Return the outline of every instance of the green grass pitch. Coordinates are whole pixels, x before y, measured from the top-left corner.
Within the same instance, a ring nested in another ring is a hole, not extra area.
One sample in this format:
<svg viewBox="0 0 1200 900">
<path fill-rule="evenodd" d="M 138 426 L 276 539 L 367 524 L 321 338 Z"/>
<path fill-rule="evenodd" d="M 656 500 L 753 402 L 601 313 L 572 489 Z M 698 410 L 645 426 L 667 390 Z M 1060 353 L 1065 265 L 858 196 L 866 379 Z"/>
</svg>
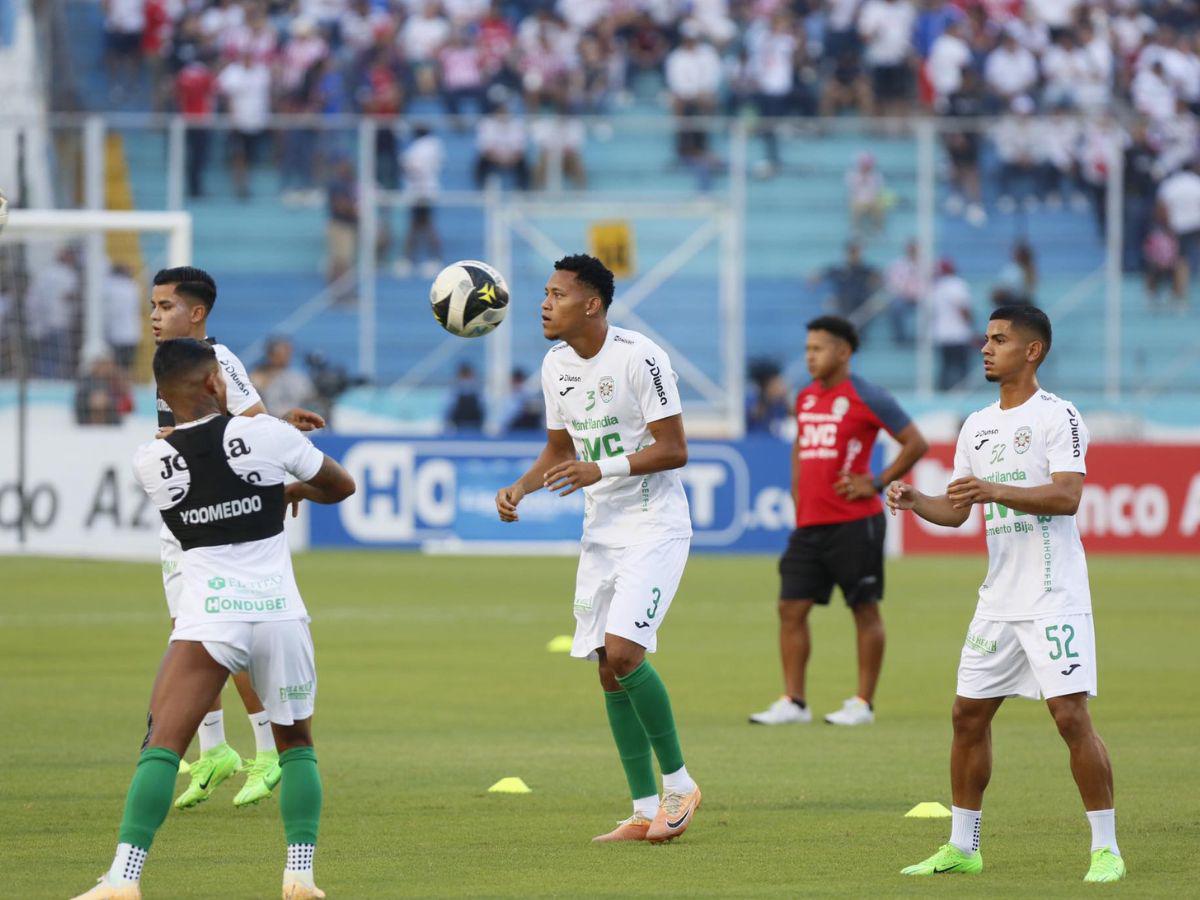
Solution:
<svg viewBox="0 0 1200 900">
<path fill-rule="evenodd" d="M 315 731 L 326 796 L 317 878 L 333 899 L 413 896 L 1056 896 L 1185 896 L 1194 892 L 1200 825 L 1197 741 L 1200 731 L 1200 564 L 1193 559 L 1090 559 L 1100 658 L 1100 693 L 1092 710 L 1114 760 L 1120 843 L 1131 873 L 1122 886 L 1084 886 L 1090 835 L 1061 744 L 1043 704 L 1013 700 L 999 713 L 994 733 L 995 768 L 982 822 L 986 872 L 979 878 L 902 879 L 898 870 L 930 853 L 948 837 L 948 820 L 909 820 L 902 814 L 920 800 L 949 801 L 947 760 L 955 665 L 985 563 L 979 558 L 906 559 L 891 563 L 885 612 L 889 642 L 875 726 L 846 731 L 823 725 L 753 728 L 745 717 L 777 696 L 773 559 L 694 557 L 663 631 L 656 663 L 671 690 L 689 768 L 705 790 L 705 803 L 687 836 L 667 846 L 591 846 L 588 840 L 627 814 L 628 802 L 592 665 L 545 652 L 549 638 L 572 630 L 573 559 L 430 558 L 407 554 L 315 553 L 297 558 L 297 575 L 313 616 L 320 680 Z M 168 626 L 156 565 L 8 559 L 0 601 L 0 760 L 0 883 L 7 898 L 63 898 L 86 888 L 109 864 L 124 794 L 143 733 L 145 706 Z M 284 841 L 274 799 L 244 812 L 232 808 L 233 782 L 195 811 L 170 813 L 150 856 L 143 885 L 147 898 L 276 898 Z M 839 602 L 815 615 L 810 701 L 818 715 L 835 708 L 854 689 L 850 617 Z M 230 741 L 245 754 L 252 752 L 250 729 L 231 687 L 225 693 Z M 490 795 L 486 787 L 511 774 L 532 786 L 531 796 Z"/>
</svg>

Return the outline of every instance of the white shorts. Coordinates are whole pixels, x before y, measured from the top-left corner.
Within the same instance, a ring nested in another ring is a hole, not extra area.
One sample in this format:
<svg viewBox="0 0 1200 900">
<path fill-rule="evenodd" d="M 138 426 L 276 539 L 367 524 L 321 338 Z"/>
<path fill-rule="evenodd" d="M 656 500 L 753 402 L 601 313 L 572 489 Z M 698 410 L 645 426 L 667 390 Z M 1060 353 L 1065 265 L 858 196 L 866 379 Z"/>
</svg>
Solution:
<svg viewBox="0 0 1200 900">
<path fill-rule="evenodd" d="M 1092 616 L 1086 612 L 1019 621 L 997 621 L 977 617 L 972 620 L 962 652 L 958 672 L 957 695 L 974 699 L 987 699 L 1020 696 L 1036 700 L 1083 692 L 1095 696 L 1097 689 L 1096 652 Z"/>
<path fill-rule="evenodd" d="M 232 673 L 249 672 L 252 685 L 269 715 L 271 722 L 282 725 L 290 725 L 313 716 L 317 683 L 313 643 L 307 619 L 291 619 L 277 622 L 221 622 L 205 623 L 178 628 L 172 634 L 170 640 L 200 641 L 214 660 Z"/>
<path fill-rule="evenodd" d="M 160 556 L 162 567 L 162 577 L 170 618 L 175 619 L 178 614 L 179 603 L 183 588 L 182 566 L 183 552 L 181 545 L 171 532 L 164 527 L 160 537 Z"/>
<path fill-rule="evenodd" d="M 571 655 L 578 658 L 597 659 L 597 649 L 604 647 L 606 633 L 614 634 L 639 644 L 649 652 L 657 650 L 656 634 L 669 609 L 684 571 L 690 546 L 690 538 L 676 538 L 659 542 L 616 548 L 583 542 L 577 574 L 574 604 L 576 626 Z"/>
</svg>

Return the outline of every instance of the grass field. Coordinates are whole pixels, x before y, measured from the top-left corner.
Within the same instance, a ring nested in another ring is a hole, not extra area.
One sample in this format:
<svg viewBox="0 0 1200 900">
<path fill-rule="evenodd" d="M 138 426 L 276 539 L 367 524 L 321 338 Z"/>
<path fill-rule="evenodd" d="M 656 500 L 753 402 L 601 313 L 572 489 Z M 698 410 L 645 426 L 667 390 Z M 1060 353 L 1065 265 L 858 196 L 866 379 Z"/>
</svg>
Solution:
<svg viewBox="0 0 1200 900">
<path fill-rule="evenodd" d="M 1200 564 L 1191 559 L 1091 559 L 1100 659 L 1100 694 L 1092 709 L 1115 762 L 1120 843 L 1131 873 L 1121 886 L 1084 886 L 1089 834 L 1060 740 L 1042 704 L 1012 700 L 996 719 L 994 774 L 982 821 L 986 871 L 980 878 L 902 879 L 896 872 L 944 843 L 949 821 L 902 818 L 918 800 L 949 801 L 947 759 L 955 666 L 983 566 L 981 559 L 908 559 L 890 565 L 886 616 L 890 641 L 874 727 L 846 730 L 821 725 L 751 728 L 745 717 L 778 694 L 773 598 L 777 583 L 770 559 L 694 557 L 654 659 L 672 692 L 688 766 L 705 790 L 705 803 L 687 836 L 669 845 L 592 846 L 588 839 L 627 814 L 627 797 L 591 665 L 546 652 L 548 639 L 571 630 L 572 559 L 429 559 L 409 554 L 321 554 L 298 557 L 297 574 L 312 613 L 320 675 L 316 735 L 326 801 L 316 875 L 332 899 L 413 896 L 977 896 L 1192 896 L 1200 835 L 1197 739 L 1200 735 Z M 7 559 L 0 603 L 0 759 L 0 870 L 5 898 L 63 898 L 84 889 L 108 866 L 126 787 L 143 733 L 146 699 L 167 632 L 156 565 Z M 237 812 L 231 784 L 194 812 L 171 813 L 151 852 L 143 884 L 147 898 L 276 898 L 284 840 L 274 801 Z M 818 714 L 833 709 L 853 690 L 851 622 L 836 605 L 815 617 L 810 700 Z M 249 726 L 230 687 L 225 693 L 230 741 L 245 754 L 252 750 Z M 507 774 L 523 777 L 533 794 L 489 795 L 485 788 Z"/>
</svg>

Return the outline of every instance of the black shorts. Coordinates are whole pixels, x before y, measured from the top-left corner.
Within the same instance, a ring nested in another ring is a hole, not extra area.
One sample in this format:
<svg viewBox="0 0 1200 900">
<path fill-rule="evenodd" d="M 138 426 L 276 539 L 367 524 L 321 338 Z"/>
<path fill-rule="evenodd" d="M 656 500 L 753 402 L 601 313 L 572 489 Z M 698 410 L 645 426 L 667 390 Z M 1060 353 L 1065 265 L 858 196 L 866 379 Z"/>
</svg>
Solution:
<svg viewBox="0 0 1200 900">
<path fill-rule="evenodd" d="M 874 93 L 877 100 L 903 100 L 908 98 L 910 93 L 909 83 L 910 79 L 910 73 L 908 67 L 902 63 L 895 65 L 886 65 L 876 66 L 871 69 Z"/>
<path fill-rule="evenodd" d="M 884 583 L 883 556 L 886 521 L 883 512 L 866 518 L 841 523 L 814 525 L 795 529 L 790 536 L 787 548 L 779 562 L 781 581 L 780 598 L 784 600 L 809 600 L 821 605 L 829 604 L 834 584 L 840 587 L 847 605 L 882 601 Z"/>
</svg>

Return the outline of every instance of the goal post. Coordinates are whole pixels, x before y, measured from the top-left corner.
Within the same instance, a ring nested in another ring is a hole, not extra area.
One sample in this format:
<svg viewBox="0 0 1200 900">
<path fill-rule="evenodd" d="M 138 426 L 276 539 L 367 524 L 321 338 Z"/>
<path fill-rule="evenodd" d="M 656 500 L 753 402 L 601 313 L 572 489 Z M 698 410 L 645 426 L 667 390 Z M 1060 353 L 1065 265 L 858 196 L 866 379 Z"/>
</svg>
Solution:
<svg viewBox="0 0 1200 900">
<path fill-rule="evenodd" d="M 161 258 L 170 267 L 185 265 L 192 260 L 192 219 L 189 213 L 181 211 L 10 209 L 7 225 L 0 234 L 0 244 L 26 243 L 41 250 L 31 249 L 31 269 L 48 260 L 51 252 L 44 247 L 46 242 L 83 239 L 82 344 L 80 356 L 84 361 L 103 353 L 105 346 L 103 281 L 108 272 L 108 261 L 118 255 L 122 236 L 127 246 L 137 244 L 137 236 L 143 233 L 160 234 L 166 238 L 165 252 Z M 134 255 L 140 257 L 140 250 L 134 250 Z"/>
</svg>

